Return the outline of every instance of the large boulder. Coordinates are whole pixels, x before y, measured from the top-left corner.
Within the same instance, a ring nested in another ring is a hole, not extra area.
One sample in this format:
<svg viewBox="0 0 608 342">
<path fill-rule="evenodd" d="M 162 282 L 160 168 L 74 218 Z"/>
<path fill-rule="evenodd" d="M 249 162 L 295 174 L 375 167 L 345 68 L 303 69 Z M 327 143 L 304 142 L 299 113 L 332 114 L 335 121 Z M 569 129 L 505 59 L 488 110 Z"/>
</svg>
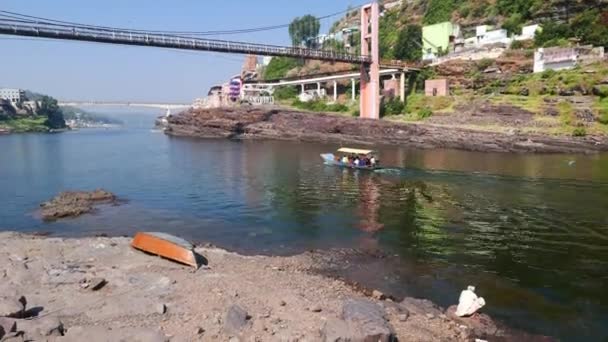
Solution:
<svg viewBox="0 0 608 342">
<path fill-rule="evenodd" d="M 382 307 L 368 300 L 350 299 L 344 302 L 342 310 L 342 319 L 336 319 L 327 321 L 321 329 L 322 340 L 334 342 L 342 341 L 361 342 L 388 342 L 394 339 L 394 334 L 393 329 L 384 316 L 384 311 Z"/>
</svg>

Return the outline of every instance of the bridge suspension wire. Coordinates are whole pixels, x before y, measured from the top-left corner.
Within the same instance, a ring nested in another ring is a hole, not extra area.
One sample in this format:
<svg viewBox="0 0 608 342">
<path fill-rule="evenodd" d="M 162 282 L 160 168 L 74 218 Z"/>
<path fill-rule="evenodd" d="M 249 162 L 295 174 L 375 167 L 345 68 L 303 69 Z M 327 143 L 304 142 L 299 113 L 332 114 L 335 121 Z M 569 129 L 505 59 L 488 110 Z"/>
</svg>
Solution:
<svg viewBox="0 0 608 342">
<path fill-rule="evenodd" d="M 10 11 L 0 10 L 0 20 L 13 21 L 23 23 L 31 23 L 65 25 L 68 27 L 78 26 L 98 29 L 117 30 L 126 30 L 134 32 L 154 34 L 164 34 L 190 36 L 206 36 L 229 35 L 268 31 L 288 28 L 290 24 L 283 24 L 242 29 L 226 30 L 194 31 L 151 30 L 118 28 L 105 26 L 85 24 L 74 22 L 29 15 Z M 352 9 L 347 9 L 329 14 L 315 17 L 317 20 L 321 20 L 333 17 L 352 11 Z M 364 5 L 362 3 L 359 7 Z"/>
</svg>

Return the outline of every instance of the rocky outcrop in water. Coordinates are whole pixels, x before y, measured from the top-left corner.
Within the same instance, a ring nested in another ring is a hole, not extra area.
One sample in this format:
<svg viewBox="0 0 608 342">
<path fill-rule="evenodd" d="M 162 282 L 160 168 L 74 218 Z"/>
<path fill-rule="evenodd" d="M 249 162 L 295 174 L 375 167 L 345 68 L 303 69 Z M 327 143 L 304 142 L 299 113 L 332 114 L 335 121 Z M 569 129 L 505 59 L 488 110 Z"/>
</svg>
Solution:
<svg viewBox="0 0 608 342">
<path fill-rule="evenodd" d="M 76 217 L 93 211 L 95 206 L 100 204 L 117 203 L 117 199 L 115 195 L 102 189 L 98 189 L 96 190 L 87 192 L 85 191 L 73 191 L 63 192 L 51 200 L 41 204 L 41 215 L 44 220 L 56 220 L 61 218 Z"/>
<path fill-rule="evenodd" d="M 586 153 L 608 150 L 608 141 L 604 138 L 587 137 L 583 138 L 576 138 L 565 136 L 536 135 L 519 132 L 505 133 L 481 131 L 462 128 L 423 124 L 403 123 L 385 120 L 367 120 L 337 115 L 306 113 L 291 110 L 260 108 L 219 108 L 215 109 L 191 109 L 180 114 L 169 118 L 165 132 L 170 135 L 209 138 L 252 139 L 272 139 L 331 142 L 358 144 L 387 144 L 427 148 L 452 148 L 475 151 L 509 152 L 574 153 Z"/>
</svg>

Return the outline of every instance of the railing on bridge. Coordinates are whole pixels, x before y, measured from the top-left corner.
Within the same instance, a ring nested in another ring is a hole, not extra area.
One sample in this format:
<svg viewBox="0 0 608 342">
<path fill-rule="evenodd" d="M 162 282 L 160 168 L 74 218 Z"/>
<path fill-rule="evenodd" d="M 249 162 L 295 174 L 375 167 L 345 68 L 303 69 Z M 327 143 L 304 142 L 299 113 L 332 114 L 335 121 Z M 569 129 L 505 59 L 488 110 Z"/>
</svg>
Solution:
<svg viewBox="0 0 608 342">
<path fill-rule="evenodd" d="M 162 34 L 151 34 L 134 31 L 105 28 L 42 23 L 17 23 L 0 21 L 0 34 L 82 41 L 86 41 L 115 44 L 145 46 L 206 51 L 274 56 L 293 57 L 320 60 L 364 64 L 370 62 L 370 57 L 342 52 L 326 50 L 319 50 L 297 47 L 288 47 L 251 43 L 179 36 Z"/>
</svg>

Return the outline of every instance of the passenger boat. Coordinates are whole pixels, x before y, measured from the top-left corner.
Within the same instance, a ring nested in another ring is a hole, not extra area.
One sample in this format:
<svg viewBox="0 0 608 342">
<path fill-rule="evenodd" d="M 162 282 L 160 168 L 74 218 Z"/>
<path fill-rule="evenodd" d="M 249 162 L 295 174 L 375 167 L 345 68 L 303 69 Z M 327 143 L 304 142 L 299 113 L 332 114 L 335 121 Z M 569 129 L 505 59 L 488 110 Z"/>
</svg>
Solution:
<svg viewBox="0 0 608 342">
<path fill-rule="evenodd" d="M 362 159 L 366 157 L 369 158 L 373 157 L 376 158 L 375 151 L 371 150 L 364 149 L 346 148 L 341 148 L 337 150 L 336 154 L 332 153 L 325 153 L 320 155 L 326 165 L 329 165 L 357 169 L 372 170 L 376 170 L 381 168 L 377 163 L 374 165 L 356 165 L 352 163 L 344 163 L 341 159 L 343 155 L 350 156 L 355 155 L 360 157 Z"/>
<path fill-rule="evenodd" d="M 144 252 L 156 255 L 181 263 L 197 268 L 199 267 L 197 258 L 192 244 L 181 238 L 164 233 L 156 232 L 138 232 L 133 239 L 131 246 Z"/>
</svg>

